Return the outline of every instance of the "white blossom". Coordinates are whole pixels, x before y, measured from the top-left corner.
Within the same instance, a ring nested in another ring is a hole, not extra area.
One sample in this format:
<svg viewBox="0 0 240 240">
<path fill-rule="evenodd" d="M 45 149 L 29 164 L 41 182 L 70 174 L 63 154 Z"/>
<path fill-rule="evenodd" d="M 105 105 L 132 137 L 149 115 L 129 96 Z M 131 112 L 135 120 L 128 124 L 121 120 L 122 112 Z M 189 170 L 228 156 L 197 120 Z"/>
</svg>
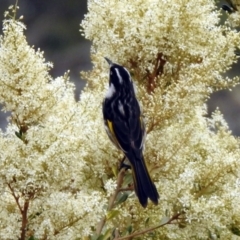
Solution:
<svg viewBox="0 0 240 240">
<path fill-rule="evenodd" d="M 54 79 L 48 74 L 52 64 L 46 62 L 41 51 L 28 46 L 24 33 L 25 25 L 14 19 L 6 19 L 3 24 L 3 34 L 0 39 L 0 99 L 5 111 L 11 111 L 11 116 L 6 131 L 0 133 L 0 239 L 18 239 L 23 232 L 27 240 L 31 237 L 38 239 L 90 239 L 102 234 L 109 237 L 113 234 L 123 236 L 138 232 L 161 223 L 170 223 L 140 237 L 144 239 L 235 239 L 240 231 L 239 184 L 240 173 L 239 160 L 240 155 L 239 140 L 233 136 L 219 110 L 215 111 L 210 119 L 206 118 L 206 100 L 212 92 L 225 88 L 231 88 L 240 82 L 238 78 L 226 78 L 222 76 L 236 60 L 235 51 L 240 45 L 240 34 L 228 27 L 219 25 L 219 12 L 215 8 L 214 1 L 205 0 L 197 1 L 189 0 L 173 1 L 137 0 L 133 1 L 121 0 L 88 0 L 88 13 L 82 23 L 84 36 L 93 42 L 92 50 L 93 70 L 83 74 L 87 81 L 87 85 L 81 94 L 80 101 L 76 102 L 74 98 L 74 86 L 69 82 L 68 73 L 61 77 Z M 128 69 L 138 89 L 137 96 L 142 106 L 147 131 L 145 157 L 150 174 L 160 194 L 160 203 L 156 206 L 150 203 L 145 210 L 141 207 L 131 187 L 132 181 L 130 170 L 126 172 L 119 187 L 118 170 L 123 154 L 112 145 L 104 130 L 102 115 L 102 102 L 108 86 L 108 68 L 103 58 L 105 55 Z M 113 199 L 115 192 L 119 194 Z"/>
</svg>

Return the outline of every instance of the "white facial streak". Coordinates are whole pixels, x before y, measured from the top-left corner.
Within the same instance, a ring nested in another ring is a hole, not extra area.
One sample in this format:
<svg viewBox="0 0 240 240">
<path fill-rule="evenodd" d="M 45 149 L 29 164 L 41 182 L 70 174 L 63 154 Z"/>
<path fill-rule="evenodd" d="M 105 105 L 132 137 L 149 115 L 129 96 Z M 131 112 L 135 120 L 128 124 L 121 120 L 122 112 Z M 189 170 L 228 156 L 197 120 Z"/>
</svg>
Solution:
<svg viewBox="0 0 240 240">
<path fill-rule="evenodd" d="M 113 69 L 115 70 L 119 80 L 119 83 L 122 84 L 123 82 L 123 80 L 120 74 L 118 69 L 117 68 Z"/>
<path fill-rule="evenodd" d="M 126 71 L 129 77 L 129 81 L 131 82 L 132 81 L 131 76 L 128 70 L 124 67 L 124 68 Z"/>
<path fill-rule="evenodd" d="M 116 91 L 114 85 L 111 83 L 107 92 L 105 96 L 105 98 L 109 98 L 108 99 L 112 97 Z"/>
</svg>

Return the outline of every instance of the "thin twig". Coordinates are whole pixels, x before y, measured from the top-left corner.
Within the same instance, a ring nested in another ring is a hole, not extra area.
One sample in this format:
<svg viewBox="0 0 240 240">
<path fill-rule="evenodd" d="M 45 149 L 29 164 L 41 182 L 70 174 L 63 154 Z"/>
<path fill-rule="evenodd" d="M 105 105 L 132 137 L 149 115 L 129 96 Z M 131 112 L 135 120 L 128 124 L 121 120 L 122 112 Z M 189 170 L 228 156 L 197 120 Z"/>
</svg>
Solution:
<svg viewBox="0 0 240 240">
<path fill-rule="evenodd" d="M 16 0 L 14 8 L 14 18 L 12 19 L 16 20 L 16 16 L 18 7 L 18 0 Z"/>
<path fill-rule="evenodd" d="M 10 190 L 12 195 L 14 198 L 21 213 L 22 215 L 23 211 L 23 210 L 20 205 L 19 200 L 19 196 L 16 196 L 16 195 L 13 188 L 11 187 L 10 183 L 7 183 L 8 186 Z"/>
<path fill-rule="evenodd" d="M 119 192 L 121 188 L 123 181 L 124 176 L 125 174 L 125 170 L 126 172 L 125 168 L 122 168 L 118 174 L 117 182 L 117 186 L 114 192 L 111 196 L 109 200 L 108 207 L 107 211 L 108 210 L 109 211 L 113 208 L 114 204 L 114 203 Z M 97 235 L 99 235 L 101 232 L 105 224 L 106 220 L 106 216 L 104 216 L 98 224 L 96 230 Z"/>
<path fill-rule="evenodd" d="M 134 233 L 127 236 L 122 237 L 118 238 L 114 238 L 114 240 L 118 240 L 131 239 L 134 237 L 139 236 L 152 231 L 156 229 L 164 226 L 168 224 L 171 224 L 171 222 L 178 219 L 178 217 L 183 213 L 181 212 L 176 214 L 166 222 L 162 224 L 156 225 L 158 226 L 151 227 L 141 231 L 137 232 Z"/>
<path fill-rule="evenodd" d="M 62 230 L 71 226 L 72 226 L 81 219 L 82 219 L 87 215 L 85 212 L 85 215 L 75 219 L 75 220 L 72 221 L 63 226 L 57 230 L 54 231 L 54 236 L 59 235 L 57 234 L 61 233 Z"/>
</svg>

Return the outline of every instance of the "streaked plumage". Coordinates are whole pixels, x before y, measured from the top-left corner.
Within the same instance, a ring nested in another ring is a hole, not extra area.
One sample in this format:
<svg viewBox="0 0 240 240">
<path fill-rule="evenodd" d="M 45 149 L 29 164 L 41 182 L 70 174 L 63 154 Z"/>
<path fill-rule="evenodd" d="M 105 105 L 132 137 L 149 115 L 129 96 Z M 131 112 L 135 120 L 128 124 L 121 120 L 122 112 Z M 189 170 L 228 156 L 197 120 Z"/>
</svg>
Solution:
<svg viewBox="0 0 240 240">
<path fill-rule="evenodd" d="M 139 105 L 135 95 L 134 86 L 130 74 L 127 69 L 122 66 L 112 62 L 106 58 L 106 59 L 110 66 L 109 87 L 103 102 L 103 113 L 105 128 L 108 135 L 117 148 L 121 149 L 130 162 L 133 176 L 135 191 L 139 199 L 139 201 L 143 207 L 147 206 L 148 199 L 149 197 L 154 204 L 158 204 L 159 195 L 154 184 L 151 179 L 146 166 L 142 152 L 143 150 L 145 138 L 145 126 L 143 122 Z"/>
</svg>

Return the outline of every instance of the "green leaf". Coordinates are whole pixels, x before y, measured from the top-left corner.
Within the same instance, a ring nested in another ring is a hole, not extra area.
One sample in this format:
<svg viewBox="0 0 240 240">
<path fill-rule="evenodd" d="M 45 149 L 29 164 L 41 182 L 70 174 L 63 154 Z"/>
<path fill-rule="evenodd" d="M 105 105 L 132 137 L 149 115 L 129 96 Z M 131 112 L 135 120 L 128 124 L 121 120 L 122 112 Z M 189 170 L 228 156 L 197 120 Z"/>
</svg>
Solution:
<svg viewBox="0 0 240 240">
<path fill-rule="evenodd" d="M 126 228 L 126 229 L 129 234 L 133 233 L 132 232 L 132 228 L 133 230 L 132 225 L 131 225 Z"/>
<path fill-rule="evenodd" d="M 103 240 L 103 235 L 102 234 L 100 235 L 95 239 L 98 240 Z"/>
<path fill-rule="evenodd" d="M 118 197 L 116 201 L 116 205 L 120 204 L 126 201 L 129 195 L 129 194 L 125 192 L 121 194 L 120 197 Z"/>
<path fill-rule="evenodd" d="M 108 220 L 112 219 L 117 216 L 120 212 L 119 210 L 112 210 L 108 212 L 106 216 L 107 221 Z"/>
<path fill-rule="evenodd" d="M 115 166 L 113 166 L 112 169 L 112 171 L 115 177 L 117 177 L 118 173 L 118 168 Z"/>
<path fill-rule="evenodd" d="M 133 228 L 132 225 L 130 225 L 126 227 L 121 233 L 122 236 L 127 236 L 133 232 Z"/>
<path fill-rule="evenodd" d="M 165 216 L 170 216 L 170 212 L 167 208 L 165 211 Z"/>
<path fill-rule="evenodd" d="M 16 131 L 15 130 L 15 135 L 20 139 L 22 139 L 22 134 Z"/>
<path fill-rule="evenodd" d="M 170 217 L 166 216 L 165 216 L 161 219 L 160 224 L 162 225 L 168 223 L 168 222 L 170 219 Z"/>
<path fill-rule="evenodd" d="M 131 173 L 128 171 L 125 175 L 123 183 L 123 186 L 128 186 L 133 183 L 132 173 Z"/>
<path fill-rule="evenodd" d="M 104 233 L 103 238 L 100 239 L 102 240 L 106 240 L 110 238 L 111 236 L 112 231 L 113 230 L 109 229 Z"/>
<path fill-rule="evenodd" d="M 240 236 L 240 229 L 237 227 L 232 225 L 230 228 L 230 231 L 235 235 Z"/>
<path fill-rule="evenodd" d="M 99 234 L 94 233 L 91 237 L 90 235 L 90 239 L 93 240 L 101 240 L 103 236 L 103 234 L 97 235 Z"/>
<path fill-rule="evenodd" d="M 150 218 L 148 217 L 145 221 L 145 225 L 148 225 Z"/>
</svg>

